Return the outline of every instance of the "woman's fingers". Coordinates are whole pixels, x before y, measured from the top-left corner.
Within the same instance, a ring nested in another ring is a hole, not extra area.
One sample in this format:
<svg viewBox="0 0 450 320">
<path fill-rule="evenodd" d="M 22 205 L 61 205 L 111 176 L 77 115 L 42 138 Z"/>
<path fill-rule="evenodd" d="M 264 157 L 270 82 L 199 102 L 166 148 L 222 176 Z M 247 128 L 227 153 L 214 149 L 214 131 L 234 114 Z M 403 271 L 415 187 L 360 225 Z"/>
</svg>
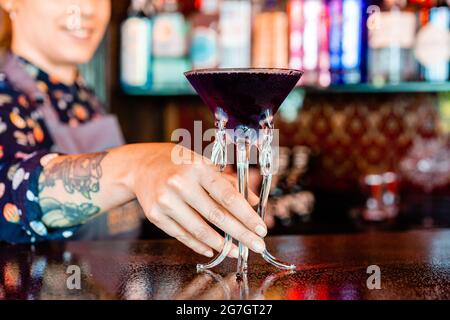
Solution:
<svg viewBox="0 0 450 320">
<path fill-rule="evenodd" d="M 255 206 L 259 204 L 259 198 L 254 192 L 249 189 L 248 196 L 248 202 L 249 202 L 251 206 Z M 235 176 L 228 174 L 224 173 L 223 176 L 225 178 L 237 189 L 238 188 L 237 183 L 237 179 Z"/>
<path fill-rule="evenodd" d="M 233 244 L 229 254 L 228 256 L 233 258 L 238 259 L 239 255 L 239 251 L 238 247 L 234 244 Z"/>
<path fill-rule="evenodd" d="M 169 191 L 165 196 L 167 201 L 160 200 L 158 204 L 163 214 L 167 215 L 183 227 L 187 231 L 198 241 L 219 252 L 224 248 L 224 238 L 217 233 L 214 229 L 205 222 L 197 212 L 196 212 L 176 194 Z M 238 256 L 235 248 L 232 249 L 229 254 L 236 258 Z"/>
<path fill-rule="evenodd" d="M 160 215 L 155 219 L 150 219 L 150 221 L 163 231 L 176 239 L 194 251 L 200 254 L 211 258 L 214 254 L 211 248 L 196 239 L 188 232 L 175 221 L 169 217 L 164 215 Z"/>
<path fill-rule="evenodd" d="M 205 191 L 199 184 L 194 184 L 189 188 L 182 188 L 177 190 L 188 204 L 210 222 L 230 235 L 237 240 L 242 242 L 252 250 L 258 253 L 262 253 L 265 249 L 265 245 L 261 237 L 252 232 L 239 221 L 224 208 L 215 202 Z M 257 215 L 254 211 L 252 215 Z M 228 188 L 233 189 L 229 185 Z M 229 184 L 226 181 L 225 184 Z"/>
<path fill-rule="evenodd" d="M 231 185 L 227 179 L 223 178 L 221 174 L 213 171 L 207 170 L 205 173 L 200 175 L 199 180 L 201 185 L 217 203 L 226 209 L 229 213 L 243 224 L 253 233 L 255 233 L 261 237 L 265 237 L 267 233 L 267 228 L 264 222 L 252 208 L 243 195 L 242 195 L 233 187 Z M 206 209 L 214 212 L 218 210 L 211 206 L 211 199 Z M 204 198 L 202 202 L 206 202 Z"/>
<path fill-rule="evenodd" d="M 179 224 L 184 228 L 198 241 L 219 252 L 223 247 L 224 240 L 220 235 L 186 205 L 181 202 L 174 199 L 176 197 L 171 197 L 171 203 L 174 207 L 165 206 L 161 208 L 162 212 L 167 215 Z"/>
</svg>

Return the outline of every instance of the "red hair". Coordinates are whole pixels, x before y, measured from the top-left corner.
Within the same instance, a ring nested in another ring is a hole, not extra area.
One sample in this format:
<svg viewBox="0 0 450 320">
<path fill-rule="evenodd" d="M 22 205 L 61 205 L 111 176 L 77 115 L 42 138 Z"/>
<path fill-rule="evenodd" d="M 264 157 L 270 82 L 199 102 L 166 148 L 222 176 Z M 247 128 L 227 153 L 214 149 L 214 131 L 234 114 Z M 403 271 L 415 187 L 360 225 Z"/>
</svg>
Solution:
<svg viewBox="0 0 450 320">
<path fill-rule="evenodd" d="M 0 51 L 4 51 L 9 50 L 11 46 L 12 34 L 12 27 L 11 20 L 8 13 L 0 7 Z"/>
</svg>

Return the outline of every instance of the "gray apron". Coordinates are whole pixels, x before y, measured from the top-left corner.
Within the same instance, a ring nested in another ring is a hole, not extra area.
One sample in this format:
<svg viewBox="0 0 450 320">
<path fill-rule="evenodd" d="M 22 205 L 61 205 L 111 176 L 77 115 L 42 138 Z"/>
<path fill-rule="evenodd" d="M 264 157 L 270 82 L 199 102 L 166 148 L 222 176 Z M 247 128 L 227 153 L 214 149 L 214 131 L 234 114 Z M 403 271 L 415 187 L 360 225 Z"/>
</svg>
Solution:
<svg viewBox="0 0 450 320">
<path fill-rule="evenodd" d="M 124 144 L 124 139 L 117 119 L 114 115 L 103 114 L 94 120 L 74 128 L 60 121 L 57 113 L 52 106 L 48 95 L 39 90 L 35 81 L 26 71 L 17 57 L 12 54 L 8 54 L 2 66 L 2 71 L 14 88 L 23 92 L 37 106 L 37 110 L 43 117 L 54 144 L 52 152 L 67 154 L 79 154 L 101 152 Z M 136 203 L 131 203 L 94 219 L 80 228 L 74 239 L 85 240 L 92 240 L 126 238 L 136 238 L 139 234 L 141 226 L 142 216 L 140 208 Z"/>
</svg>

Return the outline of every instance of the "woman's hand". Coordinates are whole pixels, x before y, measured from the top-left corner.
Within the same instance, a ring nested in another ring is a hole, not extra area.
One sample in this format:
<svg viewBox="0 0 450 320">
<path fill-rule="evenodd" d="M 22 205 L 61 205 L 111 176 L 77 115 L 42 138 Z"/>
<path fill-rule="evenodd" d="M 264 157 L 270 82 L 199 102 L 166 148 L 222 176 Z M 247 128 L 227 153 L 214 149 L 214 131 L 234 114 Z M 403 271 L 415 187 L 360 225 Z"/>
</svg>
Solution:
<svg viewBox="0 0 450 320">
<path fill-rule="evenodd" d="M 265 249 L 265 245 L 262 239 L 267 233 L 267 229 L 264 223 L 246 200 L 236 189 L 236 179 L 226 174 L 219 173 L 217 168 L 207 159 L 185 148 L 171 144 L 160 144 L 156 153 L 154 147 L 150 149 L 144 145 L 128 146 L 130 152 L 136 154 L 136 160 L 135 164 L 130 163 L 131 170 L 127 180 L 129 187 L 136 196 L 147 217 L 152 223 L 196 252 L 209 257 L 213 256 L 213 250 L 221 251 L 224 245 L 224 238 L 210 226 L 208 222 L 229 234 L 234 238 L 242 242 L 252 250 L 261 254 Z M 249 192 L 249 200 L 252 205 L 256 205 L 259 199 L 254 193 Z M 182 153 L 184 158 L 192 159 L 187 163 L 179 164 L 175 158 Z M 239 254 L 235 246 L 230 255 L 235 257 Z"/>
</svg>

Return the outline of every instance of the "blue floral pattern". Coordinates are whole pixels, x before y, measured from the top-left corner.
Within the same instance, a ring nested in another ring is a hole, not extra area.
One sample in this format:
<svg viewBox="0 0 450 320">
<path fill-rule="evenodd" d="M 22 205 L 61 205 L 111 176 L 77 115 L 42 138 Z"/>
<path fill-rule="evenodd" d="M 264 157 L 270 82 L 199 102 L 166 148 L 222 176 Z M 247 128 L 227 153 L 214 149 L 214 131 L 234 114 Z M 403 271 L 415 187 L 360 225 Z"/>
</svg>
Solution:
<svg viewBox="0 0 450 320">
<path fill-rule="evenodd" d="M 25 94 L 13 87 L 4 74 L 0 74 L 0 241 L 12 243 L 31 243 L 39 241 L 64 239 L 72 237 L 78 228 L 57 229 L 53 230 L 47 228 L 41 221 L 42 213 L 39 204 L 38 180 L 44 166 L 58 154 L 51 153 L 53 142 L 41 114 Z M 25 69 L 36 81 L 38 89 L 49 96 L 52 106 L 56 110 L 61 122 L 76 127 L 93 119 L 103 113 L 103 108 L 93 92 L 85 84 L 81 77 L 72 85 L 66 85 L 46 73 L 24 59 L 20 59 Z"/>
</svg>

